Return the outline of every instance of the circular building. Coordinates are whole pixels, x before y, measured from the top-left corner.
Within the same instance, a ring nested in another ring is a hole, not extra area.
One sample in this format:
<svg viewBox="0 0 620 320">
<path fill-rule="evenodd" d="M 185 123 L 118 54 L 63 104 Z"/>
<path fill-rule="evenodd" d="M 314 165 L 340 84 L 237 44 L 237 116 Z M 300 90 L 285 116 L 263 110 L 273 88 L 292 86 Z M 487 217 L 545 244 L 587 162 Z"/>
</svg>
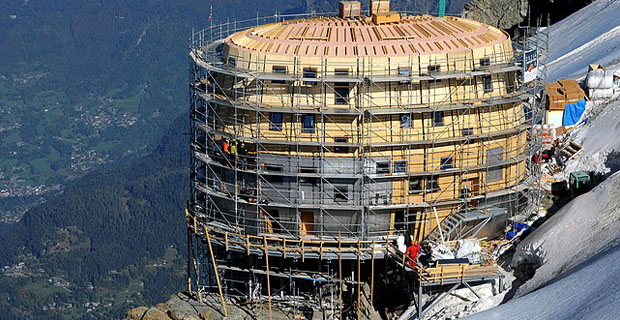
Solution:
<svg viewBox="0 0 620 320">
<path fill-rule="evenodd" d="M 308 258 L 333 258 L 352 253 L 341 248 L 369 249 L 374 241 L 384 243 L 393 234 L 409 234 L 417 241 L 437 241 L 469 236 L 490 236 L 505 228 L 505 219 L 520 207 L 516 196 L 526 176 L 527 123 L 521 103 L 518 76 L 521 67 L 516 66 L 510 36 L 504 31 L 469 19 L 454 17 L 409 16 L 392 12 L 371 17 L 314 17 L 270 23 L 240 30 L 219 31 L 226 36 L 212 42 L 204 39 L 210 35 L 200 34 L 191 49 L 192 181 L 192 193 L 189 214 L 200 226 L 206 226 L 221 245 L 249 253 L 262 250 L 281 255 Z"/>
</svg>

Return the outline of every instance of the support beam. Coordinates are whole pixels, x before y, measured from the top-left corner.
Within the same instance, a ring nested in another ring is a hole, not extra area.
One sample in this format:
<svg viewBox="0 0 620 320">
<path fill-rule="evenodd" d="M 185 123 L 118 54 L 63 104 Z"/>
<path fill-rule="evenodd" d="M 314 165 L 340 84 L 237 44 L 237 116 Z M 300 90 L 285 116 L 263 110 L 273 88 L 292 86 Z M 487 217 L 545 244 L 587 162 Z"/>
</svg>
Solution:
<svg viewBox="0 0 620 320">
<path fill-rule="evenodd" d="M 374 240 L 371 244 L 372 248 L 371 249 L 371 256 L 372 254 L 371 261 L 371 282 L 370 295 L 371 305 L 375 306 L 374 305 L 374 279 L 375 259 L 375 243 Z M 387 256 L 386 254 L 386 258 L 387 260 Z"/>
<path fill-rule="evenodd" d="M 464 285 L 479 299 L 481 299 L 480 295 L 466 282 L 463 282 Z"/>
<path fill-rule="evenodd" d="M 266 236 L 263 236 L 264 248 L 265 257 L 266 269 L 266 279 L 267 283 L 268 299 L 268 304 L 269 320 L 273 319 L 272 318 L 272 305 L 271 300 L 270 285 L 269 262 L 268 249 Z"/>
<path fill-rule="evenodd" d="M 222 290 L 221 283 L 219 277 L 219 273 L 217 269 L 216 260 L 215 260 L 212 248 L 211 241 L 208 228 L 209 227 L 205 226 L 205 231 L 207 239 L 208 246 L 213 266 L 217 284 L 223 310 L 224 316 L 227 317 L 227 311 L 225 301 Z"/>
<path fill-rule="evenodd" d="M 358 251 L 357 256 L 358 256 L 357 263 L 357 320 L 361 319 L 360 305 L 361 303 L 361 251 L 360 242 L 358 239 L 357 246 Z"/>
<path fill-rule="evenodd" d="M 444 0 L 440 0 L 439 3 L 439 12 L 438 16 L 440 17 L 444 17 L 445 15 L 445 11 L 446 1 Z"/>
<path fill-rule="evenodd" d="M 453 293 L 452 292 L 460 287 L 461 283 L 456 283 L 449 291 L 441 293 L 439 297 L 433 301 L 430 305 L 423 310 L 422 313 L 419 318 L 421 319 L 421 317 L 423 314 L 425 312 L 432 309 L 434 307 L 449 295 Z"/>
<path fill-rule="evenodd" d="M 340 315 L 339 319 L 343 320 L 343 300 L 342 296 L 343 290 L 342 269 L 342 256 L 341 237 L 341 233 L 339 230 L 338 239 L 338 246 L 339 254 L 338 252 L 339 262 L 339 293 L 340 311 Z"/>
</svg>

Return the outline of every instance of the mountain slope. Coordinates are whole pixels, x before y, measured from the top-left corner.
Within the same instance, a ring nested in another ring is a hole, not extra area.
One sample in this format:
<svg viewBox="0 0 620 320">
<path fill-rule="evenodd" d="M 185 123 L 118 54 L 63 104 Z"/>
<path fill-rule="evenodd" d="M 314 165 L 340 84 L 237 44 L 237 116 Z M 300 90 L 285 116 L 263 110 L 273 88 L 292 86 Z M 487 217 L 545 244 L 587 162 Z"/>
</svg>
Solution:
<svg viewBox="0 0 620 320">
<path fill-rule="evenodd" d="M 588 64 L 607 64 L 620 58 L 620 13 L 620 0 L 598 0 L 550 27 L 550 50 L 548 80 L 555 80 L 586 72 Z"/>
</svg>

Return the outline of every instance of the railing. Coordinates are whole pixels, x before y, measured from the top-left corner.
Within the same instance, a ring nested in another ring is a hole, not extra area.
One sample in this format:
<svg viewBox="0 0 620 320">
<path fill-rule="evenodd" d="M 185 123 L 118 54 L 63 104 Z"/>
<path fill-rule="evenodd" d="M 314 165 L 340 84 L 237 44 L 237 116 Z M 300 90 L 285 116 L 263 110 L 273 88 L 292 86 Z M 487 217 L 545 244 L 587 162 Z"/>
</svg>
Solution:
<svg viewBox="0 0 620 320">
<path fill-rule="evenodd" d="M 200 48 L 220 39 L 224 39 L 233 34 L 247 29 L 266 24 L 306 18 L 336 16 L 339 12 L 322 12 L 320 13 L 312 11 L 313 12 L 290 14 L 282 14 L 276 13 L 272 15 L 236 20 L 223 22 L 212 24 L 207 28 L 197 31 L 192 30 L 189 40 L 189 49 L 195 49 Z M 419 15 L 428 14 L 428 12 L 409 10 L 393 10 L 400 13 L 401 16 L 408 15 Z M 369 15 L 369 9 L 364 9 L 361 14 Z M 446 16 L 459 16 L 458 12 L 451 14 L 446 14 Z"/>
</svg>

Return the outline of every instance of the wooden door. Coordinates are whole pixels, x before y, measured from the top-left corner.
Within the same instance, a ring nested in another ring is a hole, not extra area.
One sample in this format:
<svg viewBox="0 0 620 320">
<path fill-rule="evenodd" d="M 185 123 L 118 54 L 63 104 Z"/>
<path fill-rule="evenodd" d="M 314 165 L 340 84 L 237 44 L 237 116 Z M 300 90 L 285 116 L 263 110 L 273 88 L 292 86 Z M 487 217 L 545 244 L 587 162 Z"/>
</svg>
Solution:
<svg viewBox="0 0 620 320">
<path fill-rule="evenodd" d="M 313 212 L 301 212 L 301 217 L 300 234 L 301 236 L 305 236 L 307 234 L 312 234 L 314 231 L 314 216 Z"/>
</svg>

